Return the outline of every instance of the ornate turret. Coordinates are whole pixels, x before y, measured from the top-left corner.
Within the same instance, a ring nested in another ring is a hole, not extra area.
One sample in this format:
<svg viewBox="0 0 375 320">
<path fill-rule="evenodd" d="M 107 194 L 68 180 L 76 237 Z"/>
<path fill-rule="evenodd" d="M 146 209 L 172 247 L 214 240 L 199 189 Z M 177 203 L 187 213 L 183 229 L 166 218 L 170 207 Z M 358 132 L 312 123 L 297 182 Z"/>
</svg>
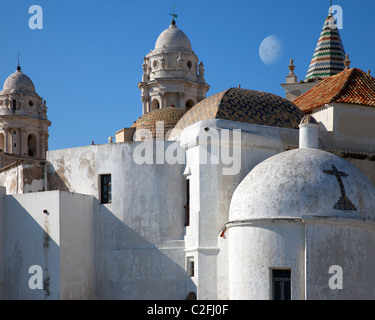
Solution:
<svg viewBox="0 0 375 320">
<path fill-rule="evenodd" d="M 143 115 L 154 110 L 169 107 L 173 105 L 180 109 L 187 110 L 206 97 L 206 94 L 209 89 L 209 85 L 205 83 L 204 72 L 204 66 L 193 51 L 190 41 L 184 32 L 178 28 L 174 18 L 178 16 L 173 13 L 173 19 L 169 27 L 161 33 L 156 42 L 155 47 L 144 59 L 142 81 L 137 85 L 142 91 Z"/>
<path fill-rule="evenodd" d="M 45 159 L 48 148 L 48 128 L 51 124 L 46 115 L 47 111 L 46 103 L 37 93 L 34 85 L 30 78 L 23 73 L 19 64 L 16 71 L 7 78 L 4 84 L 3 89 L 0 93 L 0 150 L 5 153 L 15 156 L 27 157 Z"/>
</svg>

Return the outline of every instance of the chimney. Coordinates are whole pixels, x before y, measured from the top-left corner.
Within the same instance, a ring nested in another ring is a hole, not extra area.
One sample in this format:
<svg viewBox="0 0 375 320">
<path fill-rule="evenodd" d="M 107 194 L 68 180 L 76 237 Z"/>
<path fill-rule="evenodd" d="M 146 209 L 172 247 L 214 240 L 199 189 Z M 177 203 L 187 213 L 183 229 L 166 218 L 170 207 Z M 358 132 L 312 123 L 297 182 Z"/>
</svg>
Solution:
<svg viewBox="0 0 375 320">
<path fill-rule="evenodd" d="M 300 129 L 299 134 L 299 148 L 306 148 L 319 149 L 319 125 L 314 117 L 310 115 L 306 115 L 302 120 L 299 126 Z"/>
</svg>

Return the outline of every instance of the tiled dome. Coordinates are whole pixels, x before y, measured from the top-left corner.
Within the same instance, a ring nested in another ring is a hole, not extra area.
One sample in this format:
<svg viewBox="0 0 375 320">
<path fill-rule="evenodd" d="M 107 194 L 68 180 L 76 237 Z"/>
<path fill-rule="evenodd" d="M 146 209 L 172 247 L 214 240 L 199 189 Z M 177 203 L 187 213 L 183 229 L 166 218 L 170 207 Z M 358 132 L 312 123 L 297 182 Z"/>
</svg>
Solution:
<svg viewBox="0 0 375 320">
<path fill-rule="evenodd" d="M 291 102 L 279 96 L 269 93 L 251 90 L 236 88 L 232 88 L 208 97 L 197 104 L 185 114 L 177 124 L 175 129 L 182 130 L 192 124 L 202 120 L 213 119 L 220 119 L 248 123 L 278 127 L 287 128 L 298 128 L 301 120 L 304 116 L 303 112 Z"/>
<path fill-rule="evenodd" d="M 158 138 L 164 139 L 169 130 L 173 129 L 180 119 L 182 118 L 186 111 L 185 110 L 173 107 L 164 108 L 155 110 L 140 117 L 131 127 L 136 128 L 133 138 L 134 141 L 150 140 L 147 136 L 146 131 L 141 129 L 148 129 L 152 134 L 152 140 L 159 140 Z"/>
</svg>

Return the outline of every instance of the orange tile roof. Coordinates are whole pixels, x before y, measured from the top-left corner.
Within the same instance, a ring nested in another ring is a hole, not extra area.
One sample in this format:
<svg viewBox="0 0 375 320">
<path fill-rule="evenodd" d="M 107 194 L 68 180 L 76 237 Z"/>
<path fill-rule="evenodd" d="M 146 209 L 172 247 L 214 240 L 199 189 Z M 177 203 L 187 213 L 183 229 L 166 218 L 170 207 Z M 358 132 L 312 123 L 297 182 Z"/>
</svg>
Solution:
<svg viewBox="0 0 375 320">
<path fill-rule="evenodd" d="M 375 78 L 358 69 L 354 68 L 342 72 L 326 79 L 293 101 L 293 103 L 306 113 L 311 113 L 314 109 L 333 102 L 355 104 L 375 107 Z"/>
</svg>

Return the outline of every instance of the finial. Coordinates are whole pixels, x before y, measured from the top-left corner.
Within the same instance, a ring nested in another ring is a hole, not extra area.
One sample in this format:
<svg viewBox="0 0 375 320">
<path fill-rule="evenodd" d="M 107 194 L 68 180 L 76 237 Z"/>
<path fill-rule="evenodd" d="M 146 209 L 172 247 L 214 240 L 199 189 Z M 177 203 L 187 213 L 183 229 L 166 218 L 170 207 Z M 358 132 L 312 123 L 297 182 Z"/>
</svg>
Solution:
<svg viewBox="0 0 375 320">
<path fill-rule="evenodd" d="M 289 64 L 288 68 L 290 71 L 290 73 L 291 75 L 295 73 L 294 72 L 295 67 L 293 63 L 294 63 L 294 61 L 292 58 L 290 61 L 290 66 Z"/>
<path fill-rule="evenodd" d="M 332 1 L 333 0 L 330 0 L 329 15 L 329 17 L 333 16 L 332 9 L 332 4 L 333 6 Z"/>
<path fill-rule="evenodd" d="M 176 25 L 176 23 L 174 19 L 178 17 L 177 14 L 176 15 L 174 10 L 175 8 L 174 0 L 173 2 L 172 10 L 172 14 L 169 15 L 173 17 L 172 18 L 171 25 Z"/>
<path fill-rule="evenodd" d="M 370 76 L 371 76 L 371 72 L 370 68 L 367 72 L 367 75 Z"/>
<path fill-rule="evenodd" d="M 349 62 L 349 56 L 350 55 L 346 54 L 344 63 L 345 67 L 344 71 L 345 70 L 349 70 L 349 69 L 351 62 L 350 60 Z"/>
<path fill-rule="evenodd" d="M 21 70 L 20 63 L 20 56 L 21 56 L 19 52 L 19 50 L 17 55 L 18 61 L 17 70 Z"/>
</svg>

